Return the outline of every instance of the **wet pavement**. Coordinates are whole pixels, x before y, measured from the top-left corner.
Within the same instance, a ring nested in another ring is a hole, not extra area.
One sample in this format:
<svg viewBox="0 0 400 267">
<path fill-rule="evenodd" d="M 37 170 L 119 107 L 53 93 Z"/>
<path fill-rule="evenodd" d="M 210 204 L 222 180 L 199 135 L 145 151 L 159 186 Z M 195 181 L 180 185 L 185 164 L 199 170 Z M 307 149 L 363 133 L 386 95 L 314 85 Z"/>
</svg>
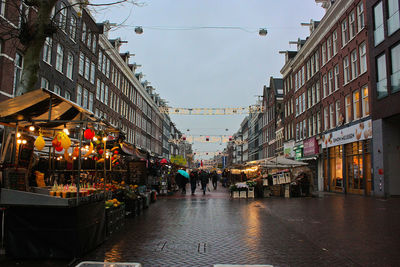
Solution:
<svg viewBox="0 0 400 267">
<path fill-rule="evenodd" d="M 226 190 L 220 187 L 218 190 L 209 192 L 204 196 L 198 191 L 195 196 L 177 194 L 171 197 L 160 198 L 138 217 L 127 219 L 123 229 L 81 260 L 124 262 L 138 262 L 146 266 L 211 266 L 215 264 L 268 264 L 279 266 L 400 266 L 400 198 L 394 198 L 386 200 L 360 196 L 350 196 L 331 194 L 326 194 L 321 198 L 271 198 L 250 200 L 242 199 L 230 199 Z M 47 262 L 0 261 L 1 266 L 58 266 L 69 265 L 65 262 Z"/>
</svg>

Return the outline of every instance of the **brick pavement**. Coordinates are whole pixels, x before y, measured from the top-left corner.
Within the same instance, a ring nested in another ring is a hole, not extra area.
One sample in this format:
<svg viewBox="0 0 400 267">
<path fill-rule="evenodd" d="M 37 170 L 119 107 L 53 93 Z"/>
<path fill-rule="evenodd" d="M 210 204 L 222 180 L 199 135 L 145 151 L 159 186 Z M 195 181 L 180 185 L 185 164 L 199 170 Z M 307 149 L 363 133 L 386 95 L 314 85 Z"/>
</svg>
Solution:
<svg viewBox="0 0 400 267">
<path fill-rule="evenodd" d="M 85 256 L 82 260 L 133 262 L 139 262 L 146 266 L 211 266 L 215 264 L 270 264 L 277 266 L 397 266 L 400 262 L 400 227 L 398 222 L 400 218 L 399 199 L 394 198 L 386 200 L 356 196 L 332 195 L 321 198 L 273 198 L 256 200 L 230 199 L 225 189 L 220 188 L 216 191 L 209 192 L 204 197 L 198 192 L 196 196 L 182 195 L 161 198 L 140 216 L 127 220 L 123 231 L 116 234 L 93 252 Z M 31 266 L 19 261 L 19 266 Z"/>
</svg>

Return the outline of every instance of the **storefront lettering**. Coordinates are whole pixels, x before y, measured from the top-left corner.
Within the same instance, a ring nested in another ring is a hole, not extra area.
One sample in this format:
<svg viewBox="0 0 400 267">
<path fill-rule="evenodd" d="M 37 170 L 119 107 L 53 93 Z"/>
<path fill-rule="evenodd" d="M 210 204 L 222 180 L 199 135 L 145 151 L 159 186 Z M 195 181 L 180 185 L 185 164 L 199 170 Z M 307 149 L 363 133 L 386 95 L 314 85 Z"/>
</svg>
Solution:
<svg viewBox="0 0 400 267">
<path fill-rule="evenodd" d="M 352 133 L 350 134 L 335 138 L 333 138 L 333 141 L 334 143 L 344 141 L 351 139 L 353 139 L 355 136 L 356 135 Z"/>
</svg>

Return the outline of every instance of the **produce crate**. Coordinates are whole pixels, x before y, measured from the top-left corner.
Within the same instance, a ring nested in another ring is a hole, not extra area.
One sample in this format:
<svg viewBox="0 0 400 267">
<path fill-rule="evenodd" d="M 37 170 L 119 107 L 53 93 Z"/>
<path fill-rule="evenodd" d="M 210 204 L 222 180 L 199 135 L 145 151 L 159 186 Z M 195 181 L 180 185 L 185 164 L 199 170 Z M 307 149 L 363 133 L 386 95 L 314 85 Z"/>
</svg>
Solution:
<svg viewBox="0 0 400 267">
<path fill-rule="evenodd" d="M 106 209 L 106 235 L 109 236 L 116 232 L 122 228 L 124 224 L 125 212 L 125 206 L 126 205 L 122 204 L 121 205 L 117 207 L 113 207 Z"/>
<path fill-rule="evenodd" d="M 232 198 L 239 198 L 240 197 L 239 192 L 240 191 L 232 191 Z"/>
<path fill-rule="evenodd" d="M 254 198 L 255 197 L 254 194 L 254 187 L 249 187 L 248 191 L 247 192 L 247 197 L 250 198 Z"/>
<path fill-rule="evenodd" d="M 238 191 L 240 192 L 239 197 L 240 198 L 247 198 L 247 191 Z"/>
</svg>

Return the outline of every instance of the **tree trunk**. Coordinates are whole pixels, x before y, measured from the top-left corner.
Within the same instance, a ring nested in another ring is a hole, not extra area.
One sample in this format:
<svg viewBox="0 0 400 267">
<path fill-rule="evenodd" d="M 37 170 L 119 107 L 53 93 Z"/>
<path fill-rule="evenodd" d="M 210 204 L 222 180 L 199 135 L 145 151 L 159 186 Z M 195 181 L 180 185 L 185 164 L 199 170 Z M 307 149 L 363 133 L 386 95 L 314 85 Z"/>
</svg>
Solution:
<svg viewBox="0 0 400 267">
<path fill-rule="evenodd" d="M 39 65 L 41 58 L 41 52 L 46 39 L 49 35 L 48 30 L 51 23 L 51 11 L 58 1 L 59 0 L 41 0 L 38 9 L 37 17 L 31 27 L 31 36 L 30 40 L 26 46 L 23 61 L 23 66 L 21 78 L 20 82 L 18 86 L 16 94 L 17 96 L 36 89 L 35 86 L 38 79 L 39 69 Z"/>
</svg>

